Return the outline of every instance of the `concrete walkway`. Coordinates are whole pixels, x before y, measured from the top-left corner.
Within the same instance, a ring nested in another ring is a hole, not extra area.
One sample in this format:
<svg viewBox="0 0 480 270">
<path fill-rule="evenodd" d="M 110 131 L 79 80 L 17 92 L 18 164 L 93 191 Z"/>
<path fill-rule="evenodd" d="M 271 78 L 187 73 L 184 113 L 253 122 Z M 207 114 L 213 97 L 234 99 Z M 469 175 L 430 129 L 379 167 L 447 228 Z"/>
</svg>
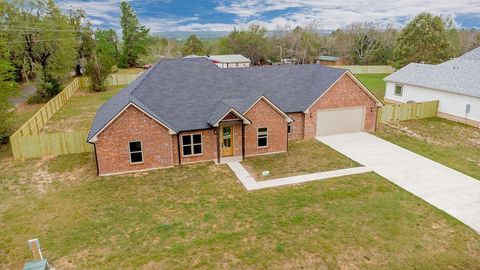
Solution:
<svg viewBox="0 0 480 270">
<path fill-rule="evenodd" d="M 257 182 L 243 166 L 238 162 L 227 162 L 227 164 L 232 170 L 240 181 L 245 187 L 248 190 L 256 190 L 266 188 L 276 187 L 280 186 L 296 184 L 318 180 L 324 180 L 330 178 L 350 175 L 363 173 L 367 172 L 371 172 L 372 170 L 365 167 L 358 167 L 338 170 L 323 172 L 301 175 L 289 177 L 279 178 L 270 180 L 262 181 Z"/>
<path fill-rule="evenodd" d="M 450 168 L 391 143 L 370 134 L 362 132 L 351 133 L 318 137 L 318 140 L 359 163 L 371 169 L 380 175 L 454 217 L 473 229 L 480 234 L 480 181 Z"/>
</svg>

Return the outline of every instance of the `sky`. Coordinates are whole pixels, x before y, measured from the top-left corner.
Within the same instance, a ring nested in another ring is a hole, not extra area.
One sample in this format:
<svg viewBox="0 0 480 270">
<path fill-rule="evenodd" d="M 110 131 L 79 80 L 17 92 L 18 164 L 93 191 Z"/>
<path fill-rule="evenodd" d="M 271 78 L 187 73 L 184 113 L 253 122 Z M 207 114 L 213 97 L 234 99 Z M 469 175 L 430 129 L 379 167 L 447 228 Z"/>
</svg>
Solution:
<svg viewBox="0 0 480 270">
<path fill-rule="evenodd" d="M 238 29 L 242 29 L 253 23 L 261 24 L 270 30 L 292 28 L 298 25 L 303 26 L 314 24 L 320 29 L 333 30 L 354 22 L 367 21 L 372 21 L 397 25 L 403 25 L 420 12 L 427 11 L 454 18 L 458 26 L 468 28 L 480 28 L 480 0 L 359 0 L 353 1 L 335 0 L 231 0 L 129 0 L 143 24 L 150 28 L 151 32 L 186 31 L 231 31 L 235 25 Z M 85 9 L 95 27 L 119 29 L 119 5 L 121 0 L 56 0 L 62 7 L 67 9 L 73 6 Z"/>
</svg>

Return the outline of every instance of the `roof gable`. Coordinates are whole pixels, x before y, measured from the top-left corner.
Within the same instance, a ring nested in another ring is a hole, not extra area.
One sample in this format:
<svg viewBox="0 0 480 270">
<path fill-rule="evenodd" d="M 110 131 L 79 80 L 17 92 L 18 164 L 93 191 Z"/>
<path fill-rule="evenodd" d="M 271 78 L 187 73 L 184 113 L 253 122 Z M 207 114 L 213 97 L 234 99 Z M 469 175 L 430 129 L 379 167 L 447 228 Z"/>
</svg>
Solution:
<svg viewBox="0 0 480 270">
<path fill-rule="evenodd" d="M 477 97 L 480 97 L 480 65 L 480 46 L 461 56 L 437 65 L 422 64 L 414 63 L 409 64 L 396 72 L 388 76 L 384 80 L 386 81 L 422 87 Z"/>
<path fill-rule="evenodd" d="M 480 97 L 480 75 L 480 63 L 473 61 L 458 59 L 454 59 L 439 65 L 429 65 L 412 63 L 385 78 L 385 81 L 422 87 L 450 92 L 471 96 Z"/>
</svg>

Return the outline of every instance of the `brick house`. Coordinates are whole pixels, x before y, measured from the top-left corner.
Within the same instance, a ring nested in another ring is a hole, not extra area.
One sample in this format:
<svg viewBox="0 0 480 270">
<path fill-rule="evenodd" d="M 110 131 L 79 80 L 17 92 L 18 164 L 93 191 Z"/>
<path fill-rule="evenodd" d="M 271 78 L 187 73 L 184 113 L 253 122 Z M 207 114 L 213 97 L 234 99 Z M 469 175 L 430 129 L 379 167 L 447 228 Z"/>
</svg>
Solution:
<svg viewBox="0 0 480 270">
<path fill-rule="evenodd" d="M 322 135 L 356 131 L 374 131 L 377 109 L 382 103 L 372 94 L 348 71 L 315 65 L 252 67 L 240 69 L 221 69 L 205 58 L 163 60 L 143 74 L 102 106 L 98 110 L 88 136 L 88 142 L 94 144 L 99 176 L 170 167 L 177 165 L 212 160 L 219 162 L 228 157 L 244 158 L 250 156 L 286 152 L 288 148 L 288 139 L 307 139 Z"/>
</svg>

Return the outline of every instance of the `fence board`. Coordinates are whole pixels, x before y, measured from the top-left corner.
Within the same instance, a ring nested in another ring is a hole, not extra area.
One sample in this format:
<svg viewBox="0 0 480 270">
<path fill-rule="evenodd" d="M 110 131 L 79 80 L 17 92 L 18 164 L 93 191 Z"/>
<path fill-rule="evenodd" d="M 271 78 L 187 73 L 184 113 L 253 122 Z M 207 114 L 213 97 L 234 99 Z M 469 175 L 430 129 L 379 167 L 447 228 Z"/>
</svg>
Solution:
<svg viewBox="0 0 480 270">
<path fill-rule="evenodd" d="M 90 82 L 88 77 L 76 78 L 61 92 L 49 101 L 34 115 L 16 131 L 10 137 L 10 141 L 14 159 L 21 159 L 46 156 L 87 152 L 93 151 L 93 146 L 86 142 L 88 131 L 82 131 L 58 133 L 39 134 L 48 121 L 75 93 L 80 87 L 88 87 Z M 107 85 L 121 85 L 130 83 L 137 78 L 140 74 L 111 74 L 107 79 Z"/>
<path fill-rule="evenodd" d="M 54 156 L 58 155 L 80 153 L 93 151 L 93 146 L 85 141 L 89 131 L 77 131 L 75 132 L 51 133 L 35 135 L 21 136 L 12 138 L 11 143 L 14 156 L 17 159 L 23 159 L 46 156 Z"/>
<path fill-rule="evenodd" d="M 354 74 L 390 74 L 396 71 L 393 67 L 384 65 L 365 66 L 363 65 L 350 65 L 348 66 L 332 66 L 330 67 L 336 68 L 347 69 Z"/>
<path fill-rule="evenodd" d="M 377 122 L 379 123 L 417 119 L 433 117 L 437 115 L 439 101 L 430 101 L 428 102 L 413 103 L 399 104 L 388 104 L 380 108 L 379 109 L 377 115 Z"/>
</svg>

